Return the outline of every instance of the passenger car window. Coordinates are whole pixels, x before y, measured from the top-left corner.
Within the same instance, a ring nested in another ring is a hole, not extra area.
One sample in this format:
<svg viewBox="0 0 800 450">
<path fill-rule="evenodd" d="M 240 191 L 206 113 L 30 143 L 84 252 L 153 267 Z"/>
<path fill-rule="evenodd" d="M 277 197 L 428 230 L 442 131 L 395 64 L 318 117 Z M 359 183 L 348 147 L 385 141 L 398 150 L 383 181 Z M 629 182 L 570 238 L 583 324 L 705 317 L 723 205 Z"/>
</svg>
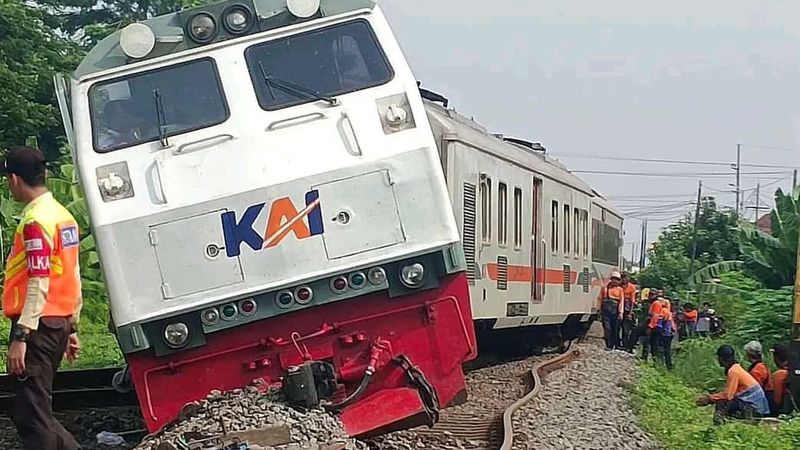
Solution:
<svg viewBox="0 0 800 450">
<path fill-rule="evenodd" d="M 90 88 L 89 99 L 95 151 L 107 152 L 160 139 L 161 124 L 166 137 L 219 124 L 228 119 L 229 112 L 215 63 L 209 57 L 198 60 L 100 82 Z"/>
</svg>

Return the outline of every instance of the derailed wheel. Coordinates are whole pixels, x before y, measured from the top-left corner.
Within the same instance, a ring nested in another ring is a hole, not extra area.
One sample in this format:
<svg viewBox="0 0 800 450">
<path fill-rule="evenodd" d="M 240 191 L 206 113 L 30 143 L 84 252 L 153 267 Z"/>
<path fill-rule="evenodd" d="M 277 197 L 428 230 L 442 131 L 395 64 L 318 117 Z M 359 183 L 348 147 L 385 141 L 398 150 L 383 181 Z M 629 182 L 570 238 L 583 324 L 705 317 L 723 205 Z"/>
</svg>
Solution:
<svg viewBox="0 0 800 450">
<path fill-rule="evenodd" d="M 112 387 L 118 392 L 122 394 L 126 394 L 132 391 L 133 387 L 131 378 L 130 373 L 126 365 L 123 369 L 115 373 L 112 378 Z"/>
</svg>

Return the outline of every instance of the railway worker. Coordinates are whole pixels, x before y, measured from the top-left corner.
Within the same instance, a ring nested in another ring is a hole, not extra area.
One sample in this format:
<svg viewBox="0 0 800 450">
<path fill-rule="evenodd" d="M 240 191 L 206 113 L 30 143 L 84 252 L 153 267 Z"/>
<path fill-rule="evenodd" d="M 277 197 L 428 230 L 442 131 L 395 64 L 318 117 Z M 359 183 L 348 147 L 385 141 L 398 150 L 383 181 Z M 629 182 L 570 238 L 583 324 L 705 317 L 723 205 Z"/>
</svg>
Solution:
<svg viewBox="0 0 800 450">
<path fill-rule="evenodd" d="M 673 340 L 677 331 L 676 325 L 669 301 L 662 297 L 659 302 L 661 303 L 661 307 L 654 310 L 650 325 L 651 333 L 651 345 L 653 354 L 663 361 L 668 371 L 673 369 L 671 350 Z"/>
<path fill-rule="evenodd" d="M 11 340 L 7 357 L 9 371 L 12 375 L 11 390 L 16 395 L 10 408 L 10 414 L 26 450 L 74 450 L 79 448 L 78 443 L 53 416 L 51 398 L 54 376 L 64 356 L 71 361 L 77 357 L 80 349 L 76 328 L 82 304 L 80 277 L 78 266 L 78 227 L 74 217 L 48 193 L 45 183 L 45 157 L 40 150 L 27 147 L 16 147 L 9 150 L 2 165 L 12 197 L 25 205 L 13 239 L 13 245 L 7 262 L 2 300 L 4 313 L 12 322 Z"/>
<path fill-rule="evenodd" d="M 767 392 L 770 405 L 770 411 L 774 416 L 791 413 L 794 408 L 794 404 L 787 389 L 789 376 L 789 345 L 782 343 L 774 345 L 773 352 L 773 359 L 778 369 L 771 375 L 771 389 Z"/>
<path fill-rule="evenodd" d="M 639 302 L 634 309 L 637 319 L 637 324 L 627 344 L 627 350 L 631 353 L 633 353 L 637 344 L 642 340 L 642 353 L 641 358 L 646 361 L 649 357 L 650 351 L 649 325 L 652 317 L 651 313 L 654 303 L 657 303 L 656 291 L 651 289 L 645 288 L 642 295 L 642 302 Z"/>
<path fill-rule="evenodd" d="M 612 271 L 610 275 L 610 280 L 606 287 L 602 288 L 598 299 L 601 305 L 602 316 L 602 320 L 604 331 L 604 338 L 606 346 L 606 350 L 613 350 L 621 347 L 619 326 L 623 317 L 625 296 L 623 288 L 621 286 L 621 274 L 617 271 Z"/>
<path fill-rule="evenodd" d="M 702 396 L 697 401 L 698 406 L 703 406 L 711 404 L 715 404 L 714 423 L 718 425 L 728 418 L 748 419 L 769 414 L 769 405 L 765 394 L 759 383 L 736 361 L 734 348 L 729 345 L 723 345 L 718 348 L 717 353 L 718 362 L 725 369 L 726 377 L 726 386 L 724 390 L 715 394 Z"/>
<path fill-rule="evenodd" d="M 684 314 L 686 330 L 686 337 L 694 337 L 696 332 L 696 328 L 698 317 L 698 312 L 691 303 L 687 303 L 684 307 Z"/>
<path fill-rule="evenodd" d="M 744 347 L 746 357 L 750 363 L 748 371 L 759 383 L 765 391 L 770 383 L 770 373 L 769 368 L 763 363 L 763 348 L 760 342 L 756 341 L 749 341 Z"/>
<path fill-rule="evenodd" d="M 623 272 L 621 275 L 621 285 L 624 295 L 624 300 L 623 317 L 621 327 L 621 342 L 629 352 L 632 352 L 630 340 L 631 340 L 635 325 L 634 308 L 636 305 L 636 298 L 637 288 L 635 284 L 630 281 L 627 273 Z"/>
</svg>

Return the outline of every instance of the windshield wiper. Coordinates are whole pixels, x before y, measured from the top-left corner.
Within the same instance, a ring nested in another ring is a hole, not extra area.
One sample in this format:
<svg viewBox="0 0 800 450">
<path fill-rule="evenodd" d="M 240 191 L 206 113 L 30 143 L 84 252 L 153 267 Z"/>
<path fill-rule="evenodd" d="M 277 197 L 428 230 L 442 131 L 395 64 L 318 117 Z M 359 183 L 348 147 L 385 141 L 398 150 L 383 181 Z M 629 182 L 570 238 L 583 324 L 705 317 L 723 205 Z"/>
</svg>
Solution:
<svg viewBox="0 0 800 450">
<path fill-rule="evenodd" d="M 272 86 L 294 95 L 300 98 L 312 99 L 318 101 L 324 101 L 330 106 L 339 106 L 339 100 L 334 97 L 323 95 L 318 92 L 275 76 L 267 74 L 261 62 L 259 62 L 260 70 L 265 83 L 268 89 L 269 93 L 273 100 L 276 99 L 273 91 Z"/>
<path fill-rule="evenodd" d="M 169 147 L 169 143 L 167 135 L 167 125 L 164 111 L 163 100 L 159 89 L 154 89 L 153 94 L 155 102 L 158 123 L 159 139 L 162 148 L 166 148 Z"/>
</svg>

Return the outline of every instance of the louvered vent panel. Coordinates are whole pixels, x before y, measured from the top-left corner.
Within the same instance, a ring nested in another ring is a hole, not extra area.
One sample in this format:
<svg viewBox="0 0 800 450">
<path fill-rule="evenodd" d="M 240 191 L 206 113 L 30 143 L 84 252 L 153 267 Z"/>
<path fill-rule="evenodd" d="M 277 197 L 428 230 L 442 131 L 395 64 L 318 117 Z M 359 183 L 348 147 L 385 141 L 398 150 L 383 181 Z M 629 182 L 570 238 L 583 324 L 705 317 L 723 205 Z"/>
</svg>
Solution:
<svg viewBox="0 0 800 450">
<path fill-rule="evenodd" d="M 475 251 L 476 239 L 475 233 L 476 227 L 476 185 L 465 182 L 463 188 L 463 196 L 464 200 L 463 209 L 463 226 L 462 235 L 463 243 L 462 243 L 466 261 L 467 269 L 467 277 L 470 283 L 474 283 L 476 271 Z"/>
<path fill-rule="evenodd" d="M 570 265 L 564 263 L 563 268 L 563 282 L 564 292 L 565 292 L 569 293 L 571 285 L 570 280 L 570 274 L 571 270 Z"/>
<path fill-rule="evenodd" d="M 508 261 L 507 257 L 503 256 L 498 256 L 497 261 L 497 290 L 507 290 L 508 276 Z"/>
<path fill-rule="evenodd" d="M 590 290 L 590 278 L 589 269 L 587 268 L 583 268 L 582 275 L 583 277 L 582 282 L 583 292 L 587 294 Z"/>
</svg>

